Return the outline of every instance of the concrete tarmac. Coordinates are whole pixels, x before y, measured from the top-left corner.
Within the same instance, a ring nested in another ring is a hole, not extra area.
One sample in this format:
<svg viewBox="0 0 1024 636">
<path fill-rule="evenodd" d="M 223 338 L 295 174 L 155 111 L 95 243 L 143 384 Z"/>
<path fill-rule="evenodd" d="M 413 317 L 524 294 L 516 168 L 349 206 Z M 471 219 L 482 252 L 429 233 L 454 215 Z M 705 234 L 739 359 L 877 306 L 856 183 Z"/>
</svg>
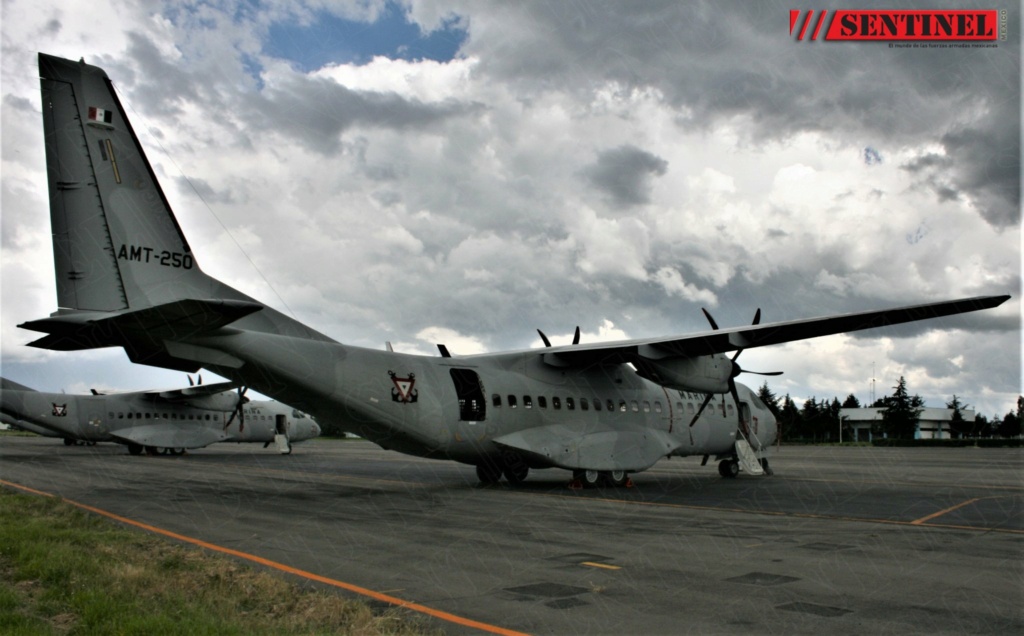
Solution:
<svg viewBox="0 0 1024 636">
<path fill-rule="evenodd" d="M 785 447 L 772 459 L 773 477 L 721 478 L 712 462 L 702 468 L 696 458 L 662 460 L 651 470 L 634 476 L 631 489 L 570 490 L 567 470 L 534 471 L 522 486 L 479 486 L 472 466 L 400 456 L 363 441 L 318 440 L 296 446 L 290 457 L 253 445 L 219 444 L 181 456 L 131 456 L 121 446 L 65 447 L 57 440 L 0 434 L 0 480 L 50 493 L 140 522 L 500 628 L 535 634 L 706 634 L 1024 633 L 1024 451 L 1017 449 L 910 449 Z M 448 633 L 481 633 L 458 622 L 437 621 Z"/>
</svg>

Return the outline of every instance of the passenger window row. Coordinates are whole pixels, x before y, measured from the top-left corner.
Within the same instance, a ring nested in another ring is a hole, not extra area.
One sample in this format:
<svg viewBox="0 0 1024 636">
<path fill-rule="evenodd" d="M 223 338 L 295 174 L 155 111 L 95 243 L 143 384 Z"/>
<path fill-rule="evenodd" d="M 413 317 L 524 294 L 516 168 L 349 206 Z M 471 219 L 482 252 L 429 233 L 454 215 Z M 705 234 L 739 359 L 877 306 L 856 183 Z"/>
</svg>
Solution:
<svg viewBox="0 0 1024 636">
<path fill-rule="evenodd" d="M 152 413 L 148 412 L 144 413 L 136 412 L 108 412 L 109 419 L 158 419 L 212 421 L 218 421 L 217 415 L 212 417 L 210 413 L 202 414 L 187 414 L 169 413 Z M 252 414 L 245 414 L 246 420 L 268 420 L 271 416 Z"/>
<path fill-rule="evenodd" d="M 602 400 L 598 398 L 591 400 L 583 398 L 576 399 L 572 397 L 561 398 L 556 396 L 551 398 L 551 408 L 560 411 L 563 407 L 567 410 L 576 410 L 578 404 L 579 410 L 588 411 L 592 409 L 596 411 L 606 410 L 610 412 L 648 412 L 663 413 L 663 407 L 660 401 L 651 402 L 646 400 L 642 401 L 633 400 L 627 401 L 621 399 L 617 401 L 610 399 Z M 523 395 L 521 404 L 524 409 L 533 409 L 535 404 L 542 409 L 548 409 L 548 402 L 546 396 L 537 396 L 535 402 L 533 397 L 529 395 Z M 675 412 L 680 415 L 685 414 L 692 416 L 696 414 L 696 407 L 694 402 L 687 402 L 684 407 L 683 402 L 675 402 Z M 520 404 L 519 397 L 513 394 L 505 396 L 504 404 L 513 409 L 518 408 Z M 502 395 L 496 393 L 492 395 L 492 405 L 500 409 L 503 405 Z M 727 404 L 727 411 L 730 416 L 734 413 L 734 404 Z M 723 409 L 718 405 L 718 411 Z"/>
</svg>

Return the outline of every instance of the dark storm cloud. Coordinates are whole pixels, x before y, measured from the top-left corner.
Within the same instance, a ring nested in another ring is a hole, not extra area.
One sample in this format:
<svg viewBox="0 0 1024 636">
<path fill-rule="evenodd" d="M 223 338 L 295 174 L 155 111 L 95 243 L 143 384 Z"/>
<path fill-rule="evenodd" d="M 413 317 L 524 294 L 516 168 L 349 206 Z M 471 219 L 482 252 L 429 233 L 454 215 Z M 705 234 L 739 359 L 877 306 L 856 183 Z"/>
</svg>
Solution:
<svg viewBox="0 0 1024 636">
<path fill-rule="evenodd" d="M 608 0 L 578 4 L 541 2 L 496 6 L 493 19 L 471 22 L 470 39 L 462 50 L 482 57 L 481 70 L 516 84 L 521 92 L 553 89 L 592 92 L 597 77 L 634 87 L 655 87 L 681 114 L 681 125 L 702 129 L 738 116 L 753 123 L 748 132 L 754 140 L 783 139 L 799 131 L 820 131 L 851 144 L 887 142 L 878 150 L 883 153 L 905 145 L 941 144 L 952 163 L 940 180 L 970 195 L 983 219 L 1000 228 L 1019 222 L 1020 128 L 1020 46 L 1018 37 L 993 49 L 891 50 L 883 43 L 796 42 L 787 32 L 789 5 L 776 2 L 644 2 L 640 10 L 623 11 L 624 3 Z M 865 0 L 856 9 L 916 7 L 920 4 Z M 984 2 L 958 3 L 957 9 L 993 8 Z M 847 3 L 826 2 L 815 5 L 816 9 L 850 8 Z M 1008 6 L 1010 24 L 1019 24 L 1019 7 Z"/>
<path fill-rule="evenodd" d="M 582 175 L 594 186 L 610 196 L 614 204 L 622 206 L 642 205 L 649 202 L 650 181 L 652 177 L 664 175 L 668 167 L 668 162 L 653 154 L 631 145 L 624 145 L 601 153 L 596 162 L 582 171 Z"/>
<path fill-rule="evenodd" d="M 253 124 L 272 127 L 296 137 L 309 147 L 324 154 L 336 154 L 341 148 L 340 135 L 353 126 L 358 125 L 399 130 L 428 128 L 453 116 L 461 116 L 478 107 L 447 101 L 437 104 L 428 104 L 415 100 L 406 99 L 394 93 L 352 90 L 329 79 L 296 75 L 289 77 L 282 85 L 266 90 L 260 100 L 255 100 L 249 113 Z"/>
<path fill-rule="evenodd" d="M 240 87 L 224 81 L 225 70 L 216 59 L 193 63 L 169 60 L 145 37 L 129 33 L 129 54 L 123 58 L 101 60 L 110 75 L 134 87 L 132 93 L 137 106 L 154 113 L 182 116 L 184 104 L 199 103 L 205 113 L 227 113 L 239 120 L 238 136 L 241 143 L 246 143 L 251 131 L 273 131 L 294 137 L 307 147 L 326 155 L 333 155 L 341 151 L 341 133 L 357 125 L 399 130 L 428 128 L 449 118 L 477 111 L 482 107 L 477 104 L 462 104 L 449 100 L 439 103 L 425 103 L 392 93 L 353 90 L 326 78 L 296 74 L 289 75 L 277 85 L 257 92 L 255 79 L 251 87 Z"/>
</svg>

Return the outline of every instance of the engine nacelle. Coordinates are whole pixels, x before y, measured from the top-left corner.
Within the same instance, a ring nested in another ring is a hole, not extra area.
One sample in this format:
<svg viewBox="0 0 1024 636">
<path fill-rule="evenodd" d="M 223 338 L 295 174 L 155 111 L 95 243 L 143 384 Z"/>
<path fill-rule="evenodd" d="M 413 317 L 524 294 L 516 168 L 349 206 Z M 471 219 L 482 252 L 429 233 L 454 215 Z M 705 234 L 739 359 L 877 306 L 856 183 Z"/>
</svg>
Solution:
<svg viewBox="0 0 1024 636">
<path fill-rule="evenodd" d="M 651 381 L 671 389 L 704 393 L 725 393 L 729 391 L 729 381 L 733 372 L 733 364 L 730 359 L 723 355 L 716 355 L 689 357 L 677 357 L 658 359 L 642 358 L 634 363 L 640 376 Z"/>
</svg>

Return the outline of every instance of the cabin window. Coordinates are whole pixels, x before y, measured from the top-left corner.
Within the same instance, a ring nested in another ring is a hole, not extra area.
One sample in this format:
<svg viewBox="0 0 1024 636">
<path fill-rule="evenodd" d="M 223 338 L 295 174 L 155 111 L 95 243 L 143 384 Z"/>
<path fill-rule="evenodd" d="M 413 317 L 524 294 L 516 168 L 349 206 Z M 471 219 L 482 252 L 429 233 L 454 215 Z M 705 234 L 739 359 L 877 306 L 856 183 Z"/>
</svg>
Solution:
<svg viewBox="0 0 1024 636">
<path fill-rule="evenodd" d="M 533 405 L 531 396 L 527 395 L 526 394 L 523 398 L 524 409 L 525 408 L 530 409 Z"/>
<path fill-rule="evenodd" d="M 633 412 L 639 412 L 639 406 L 637 401 L 632 399 L 631 403 L 631 407 Z"/>
<path fill-rule="evenodd" d="M 145 419 L 151 419 L 151 413 L 147 412 L 146 414 L 145 412 Z"/>
<path fill-rule="evenodd" d="M 552 404 L 553 408 L 557 410 L 561 408 L 561 399 L 558 397 L 553 397 L 552 400 Z"/>
<path fill-rule="evenodd" d="M 128 412 L 127 415 L 127 419 L 131 419 L 133 418 L 133 414 L 130 412 Z"/>
<path fill-rule="evenodd" d="M 587 399 L 588 398 L 580 398 L 580 406 L 581 410 L 586 411 L 590 410 L 589 409 L 589 403 Z"/>
<path fill-rule="evenodd" d="M 547 408 L 547 404 L 546 397 L 544 396 L 538 396 L 538 399 L 537 397 L 539 407 L 545 409 Z"/>
<path fill-rule="evenodd" d="M 654 404 L 654 410 L 657 414 L 662 412 L 662 406 L 660 402 L 661 401 L 655 401 Z"/>
<path fill-rule="evenodd" d="M 651 410 L 650 402 L 644 400 L 643 405 L 643 411 L 646 412 L 650 412 Z"/>
<path fill-rule="evenodd" d="M 502 406 L 502 402 L 501 397 L 499 394 L 493 394 L 492 397 L 492 403 L 494 407 L 500 407 Z"/>
<path fill-rule="evenodd" d="M 593 401 L 594 409 L 596 411 L 600 411 L 601 409 L 601 400 L 597 398 L 596 397 Z"/>
<path fill-rule="evenodd" d="M 508 395 L 507 400 L 508 400 L 508 404 L 510 408 L 517 408 L 517 401 L 516 396 L 512 395 Z"/>
<path fill-rule="evenodd" d="M 609 399 L 608 399 L 606 403 L 607 409 L 608 411 L 613 412 L 615 411 L 615 405 L 613 400 Z"/>
<path fill-rule="evenodd" d="M 626 412 L 627 410 L 627 404 L 625 400 L 620 400 L 619 407 L 620 412 Z"/>
<path fill-rule="evenodd" d="M 575 410 L 575 403 L 574 398 L 570 397 L 566 398 L 566 408 L 569 410 Z"/>
<path fill-rule="evenodd" d="M 692 402 L 688 402 L 686 406 L 686 412 L 692 416 L 695 412 L 694 406 Z M 682 412 L 682 404 L 677 401 L 677 410 L 681 410 L 679 411 Z"/>
</svg>

